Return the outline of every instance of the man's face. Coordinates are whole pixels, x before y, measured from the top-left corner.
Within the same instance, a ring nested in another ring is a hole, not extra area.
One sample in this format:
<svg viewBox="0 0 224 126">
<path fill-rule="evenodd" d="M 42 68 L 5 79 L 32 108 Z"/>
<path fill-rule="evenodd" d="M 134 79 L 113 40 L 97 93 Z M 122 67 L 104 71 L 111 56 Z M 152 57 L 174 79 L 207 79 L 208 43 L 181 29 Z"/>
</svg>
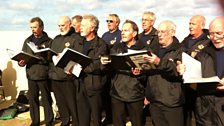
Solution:
<svg viewBox="0 0 224 126">
<path fill-rule="evenodd" d="M 202 32 L 203 26 L 202 25 L 202 21 L 200 19 L 196 18 L 194 18 L 194 17 L 190 19 L 189 25 L 189 29 L 190 33 L 192 36 L 197 35 L 198 35 Z"/>
<path fill-rule="evenodd" d="M 70 28 L 70 22 L 64 19 L 60 19 L 58 23 L 59 30 L 61 35 L 65 35 L 69 32 Z"/>
<path fill-rule="evenodd" d="M 93 27 L 91 25 L 89 20 L 88 19 L 84 19 L 81 21 L 81 25 L 80 30 L 81 36 L 87 37 L 93 30 Z"/>
<path fill-rule="evenodd" d="M 169 43 L 172 38 L 173 36 L 173 31 L 168 29 L 166 24 L 164 23 L 159 25 L 157 30 L 158 34 L 159 43 L 164 46 L 167 45 L 168 41 Z"/>
<path fill-rule="evenodd" d="M 75 30 L 78 34 L 80 31 L 80 25 L 82 24 L 75 19 L 73 19 L 72 22 L 72 26 Z"/>
<path fill-rule="evenodd" d="M 121 38 L 122 36 L 122 42 L 129 42 L 133 40 L 137 33 L 133 31 L 132 27 L 130 23 L 125 23 L 122 27 Z"/>
<path fill-rule="evenodd" d="M 209 29 L 209 34 L 211 35 L 209 35 L 211 40 L 213 44 L 216 48 L 220 48 L 224 47 L 224 24 L 218 23 L 220 24 L 216 23 L 217 24 L 213 23 L 213 25 L 211 25 Z"/>
<path fill-rule="evenodd" d="M 118 23 L 116 19 L 117 18 L 113 16 L 109 16 L 106 21 L 107 21 L 108 30 L 111 31 L 115 31 L 118 27 Z"/>
<path fill-rule="evenodd" d="M 153 24 L 153 20 L 151 20 L 150 15 L 146 14 L 143 14 L 142 19 L 142 29 L 146 32 L 152 28 L 154 23 Z"/>
<path fill-rule="evenodd" d="M 38 25 L 40 24 L 36 21 L 31 23 L 30 22 L 30 27 L 34 36 L 37 38 L 41 36 L 42 34 L 43 28 Z"/>
</svg>

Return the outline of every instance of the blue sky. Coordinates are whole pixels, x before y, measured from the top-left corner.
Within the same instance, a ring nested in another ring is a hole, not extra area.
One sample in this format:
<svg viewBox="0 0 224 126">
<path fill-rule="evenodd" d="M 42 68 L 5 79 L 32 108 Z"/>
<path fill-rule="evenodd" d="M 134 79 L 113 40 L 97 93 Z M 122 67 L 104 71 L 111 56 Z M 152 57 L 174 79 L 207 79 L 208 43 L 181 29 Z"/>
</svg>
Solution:
<svg viewBox="0 0 224 126">
<path fill-rule="evenodd" d="M 51 0 L 53 1 L 47 0 L 5 0 L 1 1 L 0 8 L 0 25 L 1 23 L 0 31 L 16 31 L 20 30 L 24 31 L 29 30 L 29 21 L 32 17 L 39 16 L 44 20 L 45 24 L 45 30 L 50 31 L 57 31 L 57 21 L 60 16 L 65 15 L 71 17 L 77 14 L 83 15 L 86 14 L 94 14 L 99 18 L 100 22 L 100 28 L 101 32 L 106 31 L 107 29 L 105 21 L 109 13 L 117 13 L 121 19 L 121 23 L 126 19 L 130 19 L 134 21 L 138 24 L 141 32 L 141 24 L 140 20 L 142 15 L 144 11 L 152 11 L 156 13 L 157 17 L 157 23 L 164 19 L 170 19 L 174 21 L 177 25 L 178 28 L 183 27 L 183 22 L 188 28 L 188 24 L 189 18 L 193 15 L 200 14 L 205 16 L 209 20 L 216 16 L 221 15 L 221 10 L 219 6 L 215 0 Z"/>
</svg>

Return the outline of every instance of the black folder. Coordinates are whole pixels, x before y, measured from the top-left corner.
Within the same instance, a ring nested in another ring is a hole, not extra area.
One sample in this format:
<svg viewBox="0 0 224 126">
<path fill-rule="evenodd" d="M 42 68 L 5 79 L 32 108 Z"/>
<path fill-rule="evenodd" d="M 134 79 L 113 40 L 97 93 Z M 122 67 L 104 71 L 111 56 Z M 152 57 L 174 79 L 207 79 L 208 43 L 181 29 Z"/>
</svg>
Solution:
<svg viewBox="0 0 224 126">
<path fill-rule="evenodd" d="M 26 64 L 33 64 L 38 62 L 42 60 L 38 57 L 28 53 L 22 51 L 18 52 L 15 51 L 10 49 L 7 49 L 7 52 L 9 56 L 11 59 L 16 61 L 25 60 Z"/>
<path fill-rule="evenodd" d="M 67 65 L 69 61 L 73 61 L 80 64 L 82 67 L 83 68 L 84 68 L 89 65 L 92 61 L 93 60 L 89 57 L 79 52 L 69 48 L 65 48 L 62 52 L 61 54 L 60 52 L 60 57 L 54 61 L 54 60 L 53 58 L 54 65 L 55 63 L 55 66 L 63 68 L 67 66 L 65 65 Z"/>
<path fill-rule="evenodd" d="M 111 63 L 114 68 L 118 70 L 129 70 L 130 72 L 131 68 L 139 68 L 140 70 L 144 70 L 155 69 L 155 65 L 150 63 L 146 61 L 144 61 L 143 56 L 143 55 L 147 55 L 147 50 L 143 50 L 135 51 L 137 50 L 133 51 L 133 49 L 131 53 L 126 53 L 112 54 L 110 55 L 111 59 Z"/>
</svg>

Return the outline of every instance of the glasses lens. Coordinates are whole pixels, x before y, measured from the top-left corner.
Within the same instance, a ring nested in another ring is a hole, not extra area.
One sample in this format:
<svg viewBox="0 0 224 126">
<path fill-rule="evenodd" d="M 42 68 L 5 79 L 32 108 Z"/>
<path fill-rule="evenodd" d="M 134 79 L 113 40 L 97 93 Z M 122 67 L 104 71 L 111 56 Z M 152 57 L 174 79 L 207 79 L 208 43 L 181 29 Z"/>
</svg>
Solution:
<svg viewBox="0 0 224 126">
<path fill-rule="evenodd" d="M 106 20 L 107 23 L 113 23 L 113 20 Z"/>
<path fill-rule="evenodd" d="M 216 38 L 221 38 L 222 39 L 224 37 L 223 32 L 210 32 L 209 35 L 211 38 L 216 36 Z"/>
</svg>

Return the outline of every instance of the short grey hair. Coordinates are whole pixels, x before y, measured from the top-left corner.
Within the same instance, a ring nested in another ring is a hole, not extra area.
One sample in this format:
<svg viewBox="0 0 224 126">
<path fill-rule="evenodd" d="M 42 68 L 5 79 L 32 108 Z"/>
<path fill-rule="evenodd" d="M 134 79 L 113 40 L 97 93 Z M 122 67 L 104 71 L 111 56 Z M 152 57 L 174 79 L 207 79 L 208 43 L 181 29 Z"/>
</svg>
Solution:
<svg viewBox="0 0 224 126">
<path fill-rule="evenodd" d="M 142 14 L 144 15 L 149 15 L 151 20 L 154 22 L 156 21 L 156 17 L 155 13 L 150 11 L 147 11 Z"/>
<path fill-rule="evenodd" d="M 120 19 L 118 15 L 116 14 L 109 14 L 109 16 L 115 17 L 117 22 L 118 22 L 118 26 L 120 23 Z"/>
<path fill-rule="evenodd" d="M 94 27 L 94 32 L 96 35 L 99 27 L 99 21 L 97 17 L 91 14 L 87 14 L 89 15 L 85 15 L 84 14 L 83 19 L 86 19 L 90 20 L 91 25 Z"/>
</svg>

